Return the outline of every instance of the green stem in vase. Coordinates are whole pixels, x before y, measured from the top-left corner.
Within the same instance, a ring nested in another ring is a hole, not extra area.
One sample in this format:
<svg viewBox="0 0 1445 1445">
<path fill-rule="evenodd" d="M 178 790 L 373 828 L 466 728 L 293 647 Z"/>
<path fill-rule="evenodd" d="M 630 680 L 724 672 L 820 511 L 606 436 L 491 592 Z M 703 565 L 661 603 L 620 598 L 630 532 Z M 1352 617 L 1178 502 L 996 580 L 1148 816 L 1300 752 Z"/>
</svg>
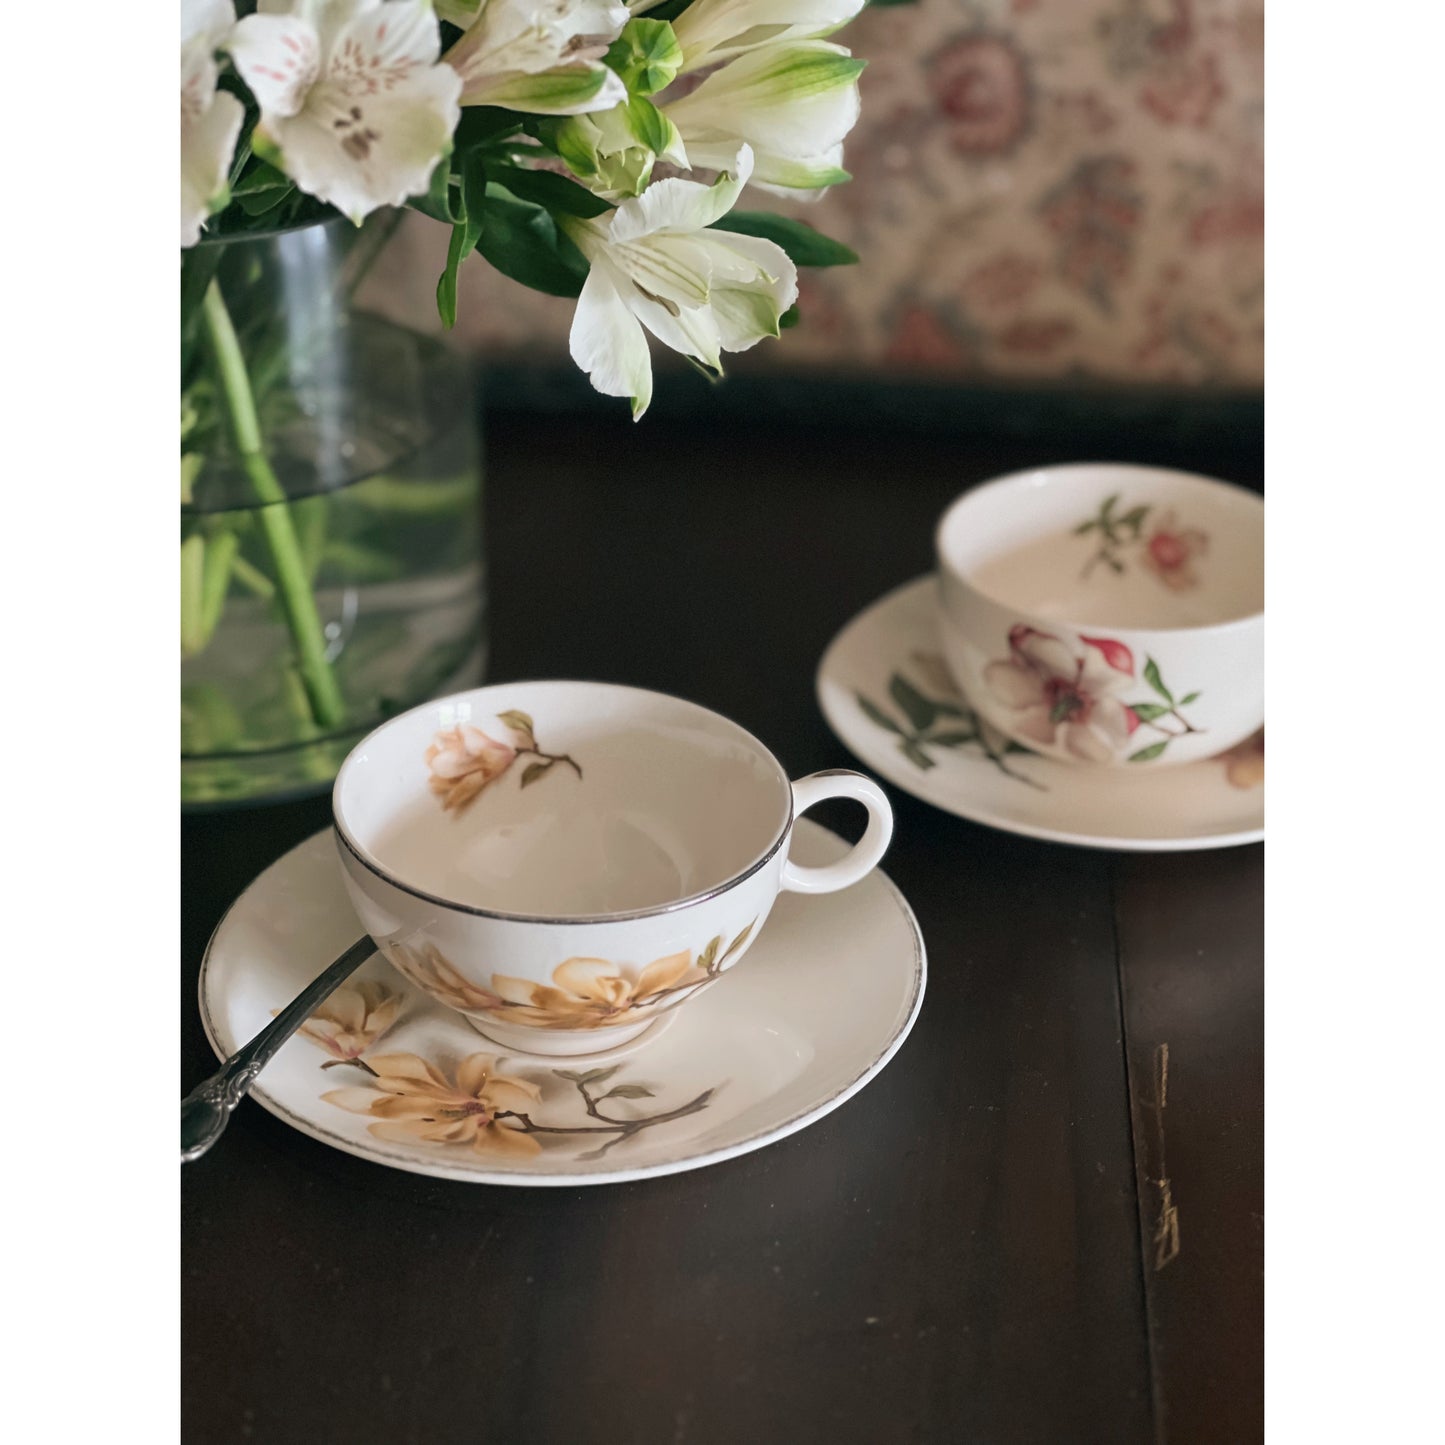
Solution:
<svg viewBox="0 0 1445 1445">
<path fill-rule="evenodd" d="M 204 648 L 206 637 L 204 622 L 204 572 L 206 556 L 205 539 L 198 533 L 194 533 L 182 542 L 180 552 L 181 574 L 181 649 L 183 658 L 193 656 Z"/>
<path fill-rule="evenodd" d="M 266 457 L 252 389 L 235 329 L 217 283 L 212 280 L 204 298 L 205 329 L 215 359 L 233 437 L 243 466 L 262 505 L 258 518 L 273 564 L 282 607 L 296 648 L 297 663 L 314 721 L 325 730 L 338 726 L 345 716 L 345 704 L 326 653 L 326 641 L 284 490 Z"/>
<path fill-rule="evenodd" d="M 207 548 L 201 602 L 202 628 L 205 642 L 209 642 L 219 622 L 230 580 L 232 568 L 239 546 L 239 540 L 233 531 L 223 530 L 212 537 Z"/>
</svg>

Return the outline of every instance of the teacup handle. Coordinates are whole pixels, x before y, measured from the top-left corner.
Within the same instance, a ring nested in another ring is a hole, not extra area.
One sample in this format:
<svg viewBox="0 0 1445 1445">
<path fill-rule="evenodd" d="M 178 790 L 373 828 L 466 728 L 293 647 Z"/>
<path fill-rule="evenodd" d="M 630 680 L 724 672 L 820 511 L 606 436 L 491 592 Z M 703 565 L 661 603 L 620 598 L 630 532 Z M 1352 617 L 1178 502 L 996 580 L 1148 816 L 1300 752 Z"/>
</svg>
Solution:
<svg viewBox="0 0 1445 1445">
<path fill-rule="evenodd" d="M 835 769 L 816 773 L 792 782 L 795 817 L 828 798 L 849 798 L 862 802 L 870 817 L 864 834 L 845 857 L 829 865 L 815 867 L 803 866 L 788 859 L 783 870 L 782 889 L 805 893 L 826 893 L 845 888 L 859 881 L 878 865 L 889 844 L 893 829 L 892 809 L 884 792 L 873 780 L 856 771 Z"/>
</svg>

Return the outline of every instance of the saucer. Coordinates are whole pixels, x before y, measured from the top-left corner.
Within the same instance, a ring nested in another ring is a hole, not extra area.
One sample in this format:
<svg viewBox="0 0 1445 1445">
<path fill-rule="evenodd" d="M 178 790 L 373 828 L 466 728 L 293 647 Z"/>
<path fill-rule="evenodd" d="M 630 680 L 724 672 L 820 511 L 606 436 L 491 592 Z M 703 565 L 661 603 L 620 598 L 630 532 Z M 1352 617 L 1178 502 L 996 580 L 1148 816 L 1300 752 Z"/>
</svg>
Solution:
<svg viewBox="0 0 1445 1445">
<path fill-rule="evenodd" d="M 689 1170 L 745 1154 L 790 1135 L 839 1107 L 878 1074 L 902 1044 L 917 1017 L 925 986 L 925 951 L 914 915 L 893 883 L 877 869 L 858 884 L 830 895 L 783 894 L 746 958 L 714 985 L 636 1038 L 595 1057 L 556 1058 L 502 1051 L 457 1014 L 415 989 L 378 956 L 368 961 L 275 1056 L 250 1096 L 289 1125 L 337 1149 L 389 1166 L 434 1177 L 489 1184 L 573 1186 L 633 1180 Z M 212 937 L 200 974 L 200 1008 L 207 1036 L 221 1058 L 248 1039 L 362 932 L 343 886 L 329 829 L 302 843 L 261 874 L 232 906 Z M 807 819 L 797 821 L 792 856 L 808 865 L 834 862 L 850 845 Z"/>
<path fill-rule="evenodd" d="M 831 728 L 860 761 L 902 789 L 959 817 L 1025 836 L 1092 847 L 1134 851 L 1184 851 L 1246 844 L 1264 837 L 1263 735 L 1221 756 L 1132 776 L 1055 761 L 1026 751 L 979 722 L 958 693 L 941 656 L 936 624 L 937 582 L 931 574 L 898 587 L 855 617 L 836 637 L 823 656 L 816 679 L 817 699 Z"/>
</svg>

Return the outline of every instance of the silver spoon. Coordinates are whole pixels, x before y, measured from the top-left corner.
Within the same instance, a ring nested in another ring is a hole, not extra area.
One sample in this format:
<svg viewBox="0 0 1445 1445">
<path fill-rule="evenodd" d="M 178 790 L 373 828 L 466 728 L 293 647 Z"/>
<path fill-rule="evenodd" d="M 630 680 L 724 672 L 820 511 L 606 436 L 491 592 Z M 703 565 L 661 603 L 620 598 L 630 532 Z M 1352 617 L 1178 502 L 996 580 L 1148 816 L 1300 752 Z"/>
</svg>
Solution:
<svg viewBox="0 0 1445 1445">
<path fill-rule="evenodd" d="M 225 1061 L 217 1072 L 186 1095 L 181 1104 L 181 1162 L 196 1160 L 210 1148 L 222 1134 L 233 1111 L 250 1090 L 257 1076 L 278 1050 L 326 998 L 377 950 L 372 940 L 366 936 L 351 945 L 259 1033 Z"/>
</svg>

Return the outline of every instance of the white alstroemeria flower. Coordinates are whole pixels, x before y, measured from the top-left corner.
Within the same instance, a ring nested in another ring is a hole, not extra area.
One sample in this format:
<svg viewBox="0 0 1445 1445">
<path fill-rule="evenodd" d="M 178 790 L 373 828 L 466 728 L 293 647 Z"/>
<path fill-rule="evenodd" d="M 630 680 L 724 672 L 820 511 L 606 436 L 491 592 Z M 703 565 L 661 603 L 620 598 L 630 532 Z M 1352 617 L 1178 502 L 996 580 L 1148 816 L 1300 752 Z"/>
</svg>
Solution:
<svg viewBox="0 0 1445 1445">
<path fill-rule="evenodd" d="M 233 0 L 183 0 L 181 16 L 181 245 L 183 249 L 197 242 L 204 219 L 228 199 L 228 177 L 235 144 L 244 120 L 244 107 L 238 98 L 217 90 L 218 69 L 214 56 L 236 24 Z"/>
<path fill-rule="evenodd" d="M 600 61 L 628 18 L 626 6 L 614 0 L 482 0 L 476 4 L 455 0 L 441 7 L 443 17 L 469 27 L 444 58 L 463 79 L 462 105 L 494 105 L 539 114 L 566 115 L 607 109 L 627 99 L 626 86 Z"/>
<path fill-rule="evenodd" d="M 228 46 L 233 60 L 261 109 L 254 145 L 308 193 L 336 207 L 358 223 L 375 208 L 402 203 L 425 190 L 435 165 L 447 154 L 459 116 L 460 79 L 450 67 L 439 63 L 439 23 L 426 0 L 260 0 L 259 13 L 241 19 Z"/>
<path fill-rule="evenodd" d="M 825 36 L 842 27 L 860 12 L 866 0 L 696 0 L 670 23 L 685 56 L 682 74 L 709 67 L 762 46 Z M 634 14 L 640 14 L 655 1 L 634 6 Z"/>
<path fill-rule="evenodd" d="M 645 413 L 653 392 L 650 359 L 644 327 L 666 345 L 712 369 L 721 370 L 720 352 L 747 350 L 764 337 L 778 335 L 780 317 L 797 298 L 795 265 L 776 243 L 754 237 L 706 229 L 732 208 L 752 170 L 752 152 L 744 145 L 712 186 L 674 178 L 660 181 L 606 215 L 593 220 L 567 219 L 560 223 L 591 264 L 570 332 L 570 353 L 600 393 L 632 399 L 634 420 Z"/>
<path fill-rule="evenodd" d="M 738 55 L 705 78 L 696 90 L 661 108 L 678 130 L 692 166 L 719 167 L 741 142 L 751 146 L 757 159 L 752 181 L 772 189 L 816 190 L 849 179 L 842 167 L 842 142 L 860 115 L 857 78 L 865 64 L 840 46 L 817 40 L 768 44 Z"/>
</svg>

